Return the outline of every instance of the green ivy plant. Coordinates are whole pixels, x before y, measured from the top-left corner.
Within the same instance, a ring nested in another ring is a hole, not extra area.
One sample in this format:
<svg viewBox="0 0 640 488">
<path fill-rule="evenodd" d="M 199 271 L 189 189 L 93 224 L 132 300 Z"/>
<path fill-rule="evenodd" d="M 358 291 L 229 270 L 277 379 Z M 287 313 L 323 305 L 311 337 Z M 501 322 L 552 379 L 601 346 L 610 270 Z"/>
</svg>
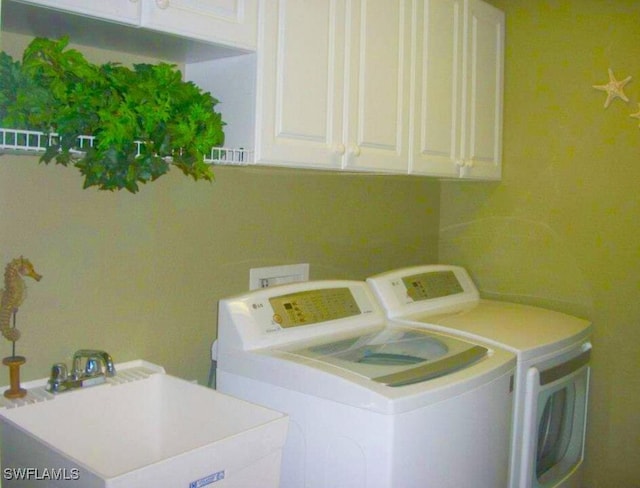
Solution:
<svg viewBox="0 0 640 488">
<path fill-rule="evenodd" d="M 223 122 L 214 108 L 218 101 L 192 83 L 182 81 L 180 72 L 171 64 L 135 64 L 132 70 L 116 63 L 96 65 L 87 61 L 79 51 L 67 48 L 69 40 L 64 37 L 58 40 L 35 38 L 24 52 L 22 62 L 15 61 L 5 53 L 0 53 L 0 126 L 21 129 L 31 129 L 59 135 L 49 141 L 41 162 L 76 166 L 85 178 L 84 187 L 96 186 L 103 190 L 126 189 L 134 194 L 140 185 L 156 179 L 169 171 L 171 164 L 195 179 L 213 180 L 213 171 L 203 158 L 214 148 L 224 143 Z M 94 147 L 83 147 L 78 154 L 77 140 L 80 135 L 95 135 Z"/>
</svg>

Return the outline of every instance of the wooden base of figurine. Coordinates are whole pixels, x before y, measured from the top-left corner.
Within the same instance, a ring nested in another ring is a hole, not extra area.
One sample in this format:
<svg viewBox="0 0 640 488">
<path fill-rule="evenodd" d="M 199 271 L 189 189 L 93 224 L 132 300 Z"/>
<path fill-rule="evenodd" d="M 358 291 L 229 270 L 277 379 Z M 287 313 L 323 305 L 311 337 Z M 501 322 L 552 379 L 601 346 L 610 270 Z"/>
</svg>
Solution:
<svg viewBox="0 0 640 488">
<path fill-rule="evenodd" d="M 3 364 L 9 367 L 10 379 L 10 388 L 4 392 L 4 396 L 9 399 L 21 398 L 27 395 L 27 391 L 20 387 L 20 366 L 26 362 L 26 358 L 22 356 L 10 356 L 3 359 Z"/>
</svg>

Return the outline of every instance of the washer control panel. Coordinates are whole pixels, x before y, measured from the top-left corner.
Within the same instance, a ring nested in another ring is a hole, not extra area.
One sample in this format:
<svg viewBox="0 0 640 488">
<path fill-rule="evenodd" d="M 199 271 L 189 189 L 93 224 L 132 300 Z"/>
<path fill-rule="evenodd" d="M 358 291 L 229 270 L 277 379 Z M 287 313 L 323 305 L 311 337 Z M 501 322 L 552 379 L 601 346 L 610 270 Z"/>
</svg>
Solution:
<svg viewBox="0 0 640 488">
<path fill-rule="evenodd" d="M 245 349 L 271 347 L 296 341 L 310 340 L 330 334 L 341 333 L 381 326 L 386 319 L 384 313 L 365 281 L 337 280 L 325 280 L 293 283 L 260 289 L 241 295 L 221 300 L 219 304 L 219 336 L 228 335 L 238 342 L 233 346 Z"/>
<path fill-rule="evenodd" d="M 272 297 L 269 301 L 274 311 L 273 320 L 283 328 L 306 325 L 358 315 L 361 311 L 348 286 L 339 288 L 329 288 L 310 290 Z"/>
</svg>

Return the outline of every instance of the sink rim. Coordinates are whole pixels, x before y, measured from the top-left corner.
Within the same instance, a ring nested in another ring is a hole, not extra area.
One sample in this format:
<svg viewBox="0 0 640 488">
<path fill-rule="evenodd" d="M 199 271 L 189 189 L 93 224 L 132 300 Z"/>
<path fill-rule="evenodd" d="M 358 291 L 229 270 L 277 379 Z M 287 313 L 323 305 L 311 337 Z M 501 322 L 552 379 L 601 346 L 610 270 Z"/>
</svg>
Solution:
<svg viewBox="0 0 640 488">
<path fill-rule="evenodd" d="M 285 419 L 285 414 L 228 396 L 206 387 L 163 373 L 154 373 L 143 379 L 121 384 L 105 384 L 58 394 L 53 400 L 0 411 L 1 419 L 42 445 L 105 480 L 117 478 L 152 465 L 175 459 Z M 91 428 L 98 431 L 94 444 L 87 443 L 90 437 L 86 430 L 70 431 L 50 422 L 50 418 L 58 418 L 63 414 L 77 421 L 78 429 Z M 237 417 L 241 412 L 245 417 L 234 426 L 227 419 L 220 421 L 225 415 L 214 415 L 216 406 Z M 90 427 L 91 413 L 101 417 L 107 414 L 108 406 L 114 416 L 105 423 Z M 126 421 L 128 414 L 135 425 L 128 427 L 123 424 L 117 430 L 113 422 Z M 92 411 L 91 407 L 98 407 L 109 398 L 104 410 Z M 189 408 L 189 415 L 179 415 L 186 404 Z M 176 397 L 179 393 L 188 394 L 190 399 Z M 151 415 L 144 409 L 154 409 Z M 132 398 L 139 403 L 131 403 Z M 60 432 L 65 432 L 63 439 Z"/>
</svg>

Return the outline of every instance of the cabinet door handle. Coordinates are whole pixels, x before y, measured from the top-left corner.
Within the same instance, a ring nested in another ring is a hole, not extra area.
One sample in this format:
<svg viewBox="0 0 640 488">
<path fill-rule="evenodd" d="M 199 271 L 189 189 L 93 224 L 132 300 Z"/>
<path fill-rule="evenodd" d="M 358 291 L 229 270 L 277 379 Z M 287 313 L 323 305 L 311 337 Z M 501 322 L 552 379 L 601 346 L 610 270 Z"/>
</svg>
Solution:
<svg viewBox="0 0 640 488">
<path fill-rule="evenodd" d="M 344 144 L 340 143 L 338 143 L 333 146 L 332 150 L 335 155 L 341 156 L 345 154 L 346 148 Z"/>
<path fill-rule="evenodd" d="M 360 156 L 361 152 L 361 150 L 359 146 L 357 145 L 351 145 L 349 151 L 351 155 L 356 157 Z"/>
<path fill-rule="evenodd" d="M 158 8 L 163 9 L 163 10 L 168 8 L 169 6 L 169 0 L 156 0 L 156 6 L 157 4 Z"/>
</svg>

